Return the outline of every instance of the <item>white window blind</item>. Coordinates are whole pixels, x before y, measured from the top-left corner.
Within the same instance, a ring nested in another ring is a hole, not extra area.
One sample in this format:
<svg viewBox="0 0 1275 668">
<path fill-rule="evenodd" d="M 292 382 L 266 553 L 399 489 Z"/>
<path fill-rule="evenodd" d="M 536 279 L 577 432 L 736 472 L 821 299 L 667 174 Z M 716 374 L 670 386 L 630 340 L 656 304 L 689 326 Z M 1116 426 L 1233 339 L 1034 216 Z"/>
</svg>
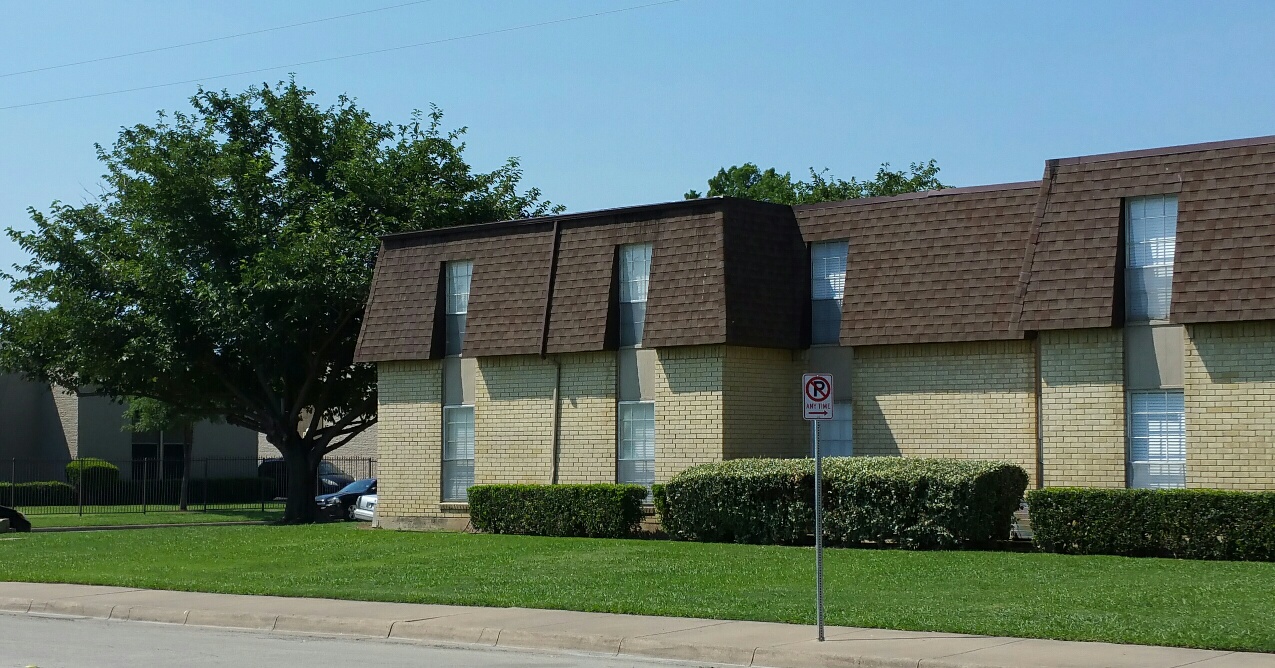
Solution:
<svg viewBox="0 0 1275 668">
<path fill-rule="evenodd" d="M 1186 458 L 1184 397 L 1181 391 L 1151 391 L 1147 392 L 1131 392 L 1128 397 L 1129 431 L 1130 486 L 1140 488 L 1179 488 L 1185 486 L 1185 462 Z"/>
<path fill-rule="evenodd" d="M 617 481 L 621 483 L 651 486 L 655 478 L 655 427 L 654 402 L 648 401 L 618 402 L 618 459 Z"/>
<path fill-rule="evenodd" d="M 848 248 L 848 243 L 843 241 L 813 243 L 811 249 L 812 344 L 834 344 L 838 342 L 841 323 L 841 315 L 845 289 L 845 278 Z"/>
<path fill-rule="evenodd" d="M 643 333 L 652 253 L 652 245 L 648 243 L 622 245 L 619 249 L 619 275 L 620 346 L 633 346 L 640 345 Z"/>
<path fill-rule="evenodd" d="M 1167 320 L 1169 316 L 1176 240 L 1177 210 L 1177 199 L 1175 195 L 1129 198 L 1126 203 L 1127 234 L 1126 249 L 1126 319 L 1137 321 L 1154 320 Z"/>
<path fill-rule="evenodd" d="M 446 501 L 467 501 L 467 489 L 474 484 L 474 406 L 446 406 L 443 410 L 444 425 L 442 499 Z"/>
<path fill-rule="evenodd" d="M 853 455 L 852 407 L 850 403 L 834 403 L 834 420 L 819 421 L 819 436 L 821 455 L 831 457 L 847 457 Z"/>
<path fill-rule="evenodd" d="M 462 350 L 465 332 L 473 264 L 471 261 L 455 261 L 446 263 L 446 339 L 445 346 L 447 355 L 459 355 Z"/>
</svg>

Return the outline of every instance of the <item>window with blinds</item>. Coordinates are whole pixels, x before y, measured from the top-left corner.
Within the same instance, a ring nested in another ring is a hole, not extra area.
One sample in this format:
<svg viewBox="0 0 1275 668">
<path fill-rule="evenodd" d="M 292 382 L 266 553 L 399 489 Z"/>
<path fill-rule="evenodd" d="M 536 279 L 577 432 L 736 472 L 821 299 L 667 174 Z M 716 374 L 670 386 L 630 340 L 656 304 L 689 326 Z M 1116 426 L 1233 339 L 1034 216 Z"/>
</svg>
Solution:
<svg viewBox="0 0 1275 668">
<path fill-rule="evenodd" d="M 848 243 L 843 241 L 813 243 L 811 250 L 812 344 L 835 344 L 839 342 L 842 307 L 844 296 Z"/>
<path fill-rule="evenodd" d="M 1168 320 L 1171 301 L 1177 218 L 1177 199 L 1175 195 L 1160 196 L 1131 198 L 1126 201 L 1127 234 L 1126 239 L 1126 319 L 1132 321 Z"/>
<path fill-rule="evenodd" d="M 442 500 L 449 502 L 467 502 L 467 489 L 473 485 L 474 477 L 474 432 L 474 406 L 446 406 L 443 410 L 444 427 L 442 489 Z"/>
<path fill-rule="evenodd" d="M 643 335 L 652 251 L 652 245 L 648 243 L 622 245 L 619 249 L 619 288 L 620 346 L 637 346 L 641 344 Z"/>
<path fill-rule="evenodd" d="M 446 331 L 445 354 L 449 356 L 461 355 L 465 333 L 473 265 L 472 261 L 455 261 L 446 263 Z"/>
<path fill-rule="evenodd" d="M 1184 398 L 1182 391 L 1142 391 L 1128 393 L 1129 462 L 1129 486 L 1137 488 L 1179 488 L 1185 486 L 1185 469 L 1186 459 Z"/>
<path fill-rule="evenodd" d="M 617 411 L 618 427 L 617 482 L 624 484 L 637 484 L 649 487 L 655 482 L 655 430 L 654 401 L 625 401 L 618 403 Z"/>
</svg>

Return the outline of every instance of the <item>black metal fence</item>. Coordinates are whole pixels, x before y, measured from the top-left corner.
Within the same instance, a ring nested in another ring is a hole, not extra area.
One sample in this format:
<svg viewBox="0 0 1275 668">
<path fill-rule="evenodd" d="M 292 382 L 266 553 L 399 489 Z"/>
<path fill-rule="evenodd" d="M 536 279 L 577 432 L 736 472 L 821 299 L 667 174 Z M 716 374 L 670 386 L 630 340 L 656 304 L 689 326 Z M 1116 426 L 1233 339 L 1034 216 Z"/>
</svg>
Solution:
<svg viewBox="0 0 1275 668">
<path fill-rule="evenodd" d="M 288 485 L 286 468 L 280 460 L 259 458 L 210 458 L 172 461 L 155 459 L 115 460 L 84 458 L 71 460 L 40 460 L 22 459 L 0 460 L 0 504 L 14 507 L 29 515 L 52 514 L 142 513 L 167 511 L 252 510 L 282 509 Z M 320 467 L 316 488 L 318 493 L 333 492 L 354 480 L 376 476 L 377 462 L 375 458 L 326 458 Z"/>
</svg>

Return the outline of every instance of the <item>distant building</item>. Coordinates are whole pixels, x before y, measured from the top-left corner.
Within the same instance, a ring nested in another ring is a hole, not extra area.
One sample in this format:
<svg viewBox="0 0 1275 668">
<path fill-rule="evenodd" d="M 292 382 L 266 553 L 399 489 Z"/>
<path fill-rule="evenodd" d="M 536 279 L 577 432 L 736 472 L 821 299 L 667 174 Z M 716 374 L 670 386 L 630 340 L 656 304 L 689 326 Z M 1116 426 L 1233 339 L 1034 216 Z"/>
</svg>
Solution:
<svg viewBox="0 0 1275 668">
<path fill-rule="evenodd" d="M 255 432 L 226 424 L 201 422 L 188 431 L 133 433 L 125 430 L 125 407 L 103 396 L 27 381 L 15 374 L 0 375 L 0 422 L 6 431 L 0 437 L 0 481 L 7 481 L 10 476 L 27 479 L 51 479 L 60 472 L 60 463 L 79 457 L 96 457 L 116 463 L 125 479 L 142 474 L 142 467 L 131 464 L 140 460 L 154 460 L 150 470 L 166 477 L 180 477 L 185 447 L 188 440 L 192 447 L 192 460 L 201 462 L 196 475 L 203 475 L 204 460 L 208 462 L 208 474 L 215 477 L 256 476 L 256 470 L 251 461 L 257 458 L 257 437 Z M 6 468 L 3 464 L 7 460 L 12 464 Z"/>
</svg>

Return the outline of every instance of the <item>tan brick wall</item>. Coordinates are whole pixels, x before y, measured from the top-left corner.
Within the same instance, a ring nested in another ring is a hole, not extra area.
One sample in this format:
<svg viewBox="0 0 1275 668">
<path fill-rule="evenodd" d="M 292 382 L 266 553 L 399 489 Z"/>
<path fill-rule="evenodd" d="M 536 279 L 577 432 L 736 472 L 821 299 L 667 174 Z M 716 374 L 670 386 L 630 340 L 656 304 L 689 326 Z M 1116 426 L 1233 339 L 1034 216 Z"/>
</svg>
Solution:
<svg viewBox="0 0 1275 668">
<path fill-rule="evenodd" d="M 1018 464 L 1035 478 L 1035 374 L 1033 345 L 1027 341 L 875 346 L 856 348 L 853 373 L 853 428 L 856 454 L 967 459 L 1002 459 Z"/>
<path fill-rule="evenodd" d="M 57 421 L 57 425 L 49 439 L 54 442 L 64 439 L 69 456 L 73 458 L 79 456 L 79 398 L 74 390 L 55 385 L 51 387 Z"/>
<path fill-rule="evenodd" d="M 1044 465 L 1044 485 L 1049 486 L 1123 487 L 1126 483 L 1126 446 L 1122 332 L 1118 329 L 1051 330 L 1040 333 L 1042 392 L 1041 398 Z"/>
<path fill-rule="evenodd" d="M 479 358 L 475 390 L 475 484 L 510 483 L 551 483 L 553 429 L 553 398 L 555 379 L 555 368 L 552 362 L 535 355 Z"/>
<path fill-rule="evenodd" d="M 656 373 L 655 402 L 656 436 L 656 483 L 665 482 L 675 474 L 693 465 L 721 460 L 723 452 L 723 376 L 726 360 L 726 346 L 694 346 L 659 349 Z"/>
<path fill-rule="evenodd" d="M 1186 416 L 1187 486 L 1248 490 L 1275 490 L 1275 323 L 1200 324 L 1187 326 L 1184 395 Z"/>
<path fill-rule="evenodd" d="M 412 362 L 387 362 L 378 365 L 378 437 L 379 443 L 377 520 L 379 525 L 388 527 L 429 526 L 432 518 L 441 518 L 439 507 L 441 483 L 442 364 L 439 360 Z"/>
<path fill-rule="evenodd" d="M 559 478 L 560 483 L 610 483 L 616 481 L 616 354 L 611 352 L 559 355 L 562 367 Z"/>
<path fill-rule="evenodd" d="M 723 459 L 756 457 L 807 457 L 807 442 L 800 407 L 801 362 L 794 351 L 730 346 L 726 348 L 724 405 L 725 429 L 723 447 Z"/>
</svg>

